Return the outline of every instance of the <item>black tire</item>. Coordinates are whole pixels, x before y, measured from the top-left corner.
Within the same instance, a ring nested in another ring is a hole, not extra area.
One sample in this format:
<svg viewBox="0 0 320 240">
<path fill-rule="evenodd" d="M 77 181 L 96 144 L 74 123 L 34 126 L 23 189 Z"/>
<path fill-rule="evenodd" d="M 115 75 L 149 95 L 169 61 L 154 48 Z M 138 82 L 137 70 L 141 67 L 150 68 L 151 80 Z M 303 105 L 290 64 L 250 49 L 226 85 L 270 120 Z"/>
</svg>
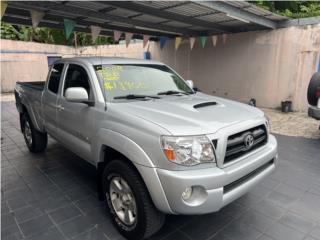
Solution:
<svg viewBox="0 0 320 240">
<path fill-rule="evenodd" d="M 320 73 L 315 73 L 312 77 L 309 84 L 307 95 L 307 97 L 309 104 L 314 106 L 317 105 L 318 98 L 317 100 L 316 94 L 317 88 L 320 88 Z"/>
<path fill-rule="evenodd" d="M 158 231 L 163 225 L 165 219 L 165 215 L 157 210 L 154 205 L 143 181 L 136 169 L 125 161 L 126 160 L 116 159 L 107 164 L 104 170 L 102 178 L 102 182 L 103 192 L 105 194 L 106 198 L 107 205 L 112 218 L 113 223 L 121 234 L 128 239 L 136 239 L 134 240 L 144 239 L 149 237 Z M 111 181 L 115 177 L 120 177 L 124 179 L 129 186 L 132 191 L 136 204 L 137 212 L 136 216 L 136 220 L 134 224 L 129 226 L 124 223 L 117 215 L 111 201 L 109 190 Z"/>
<path fill-rule="evenodd" d="M 47 137 L 47 133 L 43 133 L 34 128 L 33 124 L 28 115 L 29 114 L 24 113 L 21 117 L 21 129 L 27 146 L 30 152 L 35 153 L 39 152 L 43 152 L 46 149 L 48 140 Z M 31 131 L 31 143 L 27 138 L 26 131 L 27 127 L 29 127 Z"/>
</svg>

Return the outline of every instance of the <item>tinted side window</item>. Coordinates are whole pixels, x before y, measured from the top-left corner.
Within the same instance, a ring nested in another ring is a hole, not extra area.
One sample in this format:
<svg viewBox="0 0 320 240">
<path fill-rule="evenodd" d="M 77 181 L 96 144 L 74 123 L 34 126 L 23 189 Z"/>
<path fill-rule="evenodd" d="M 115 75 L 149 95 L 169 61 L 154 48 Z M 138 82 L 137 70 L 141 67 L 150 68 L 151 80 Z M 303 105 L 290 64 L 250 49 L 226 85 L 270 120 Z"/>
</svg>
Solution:
<svg viewBox="0 0 320 240">
<path fill-rule="evenodd" d="M 58 92 L 59 86 L 60 81 L 62 72 L 63 70 L 64 64 L 57 64 L 53 66 L 51 70 L 48 86 L 48 88 L 51 92 L 56 93 Z"/>
<path fill-rule="evenodd" d="M 85 88 L 88 94 L 90 100 L 92 95 L 91 93 L 91 90 L 89 82 L 89 78 L 87 73 L 85 69 L 82 67 L 78 65 L 70 64 L 68 68 L 65 80 L 64 91 L 65 94 L 66 89 L 72 87 L 80 87 Z"/>
</svg>

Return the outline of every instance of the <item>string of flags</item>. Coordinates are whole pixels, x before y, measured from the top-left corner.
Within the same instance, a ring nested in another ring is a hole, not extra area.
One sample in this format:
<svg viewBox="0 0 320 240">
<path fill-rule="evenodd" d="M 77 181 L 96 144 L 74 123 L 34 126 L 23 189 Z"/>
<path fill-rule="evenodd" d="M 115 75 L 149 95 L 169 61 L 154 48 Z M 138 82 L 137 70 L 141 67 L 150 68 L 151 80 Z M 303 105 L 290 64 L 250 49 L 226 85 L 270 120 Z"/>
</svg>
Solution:
<svg viewBox="0 0 320 240">
<path fill-rule="evenodd" d="M 92 25 L 90 26 L 91 32 L 92 42 L 95 42 L 99 35 L 101 31 L 101 27 L 100 26 L 96 26 Z"/>
<path fill-rule="evenodd" d="M 1 19 L 2 21 L 2 16 L 3 18 L 5 12 L 8 5 L 5 1 L 1 1 Z"/>
<path fill-rule="evenodd" d="M 207 36 L 200 36 L 199 39 L 200 46 L 203 48 L 205 48 L 207 41 L 209 37 Z M 178 50 L 179 47 L 183 41 L 182 37 L 176 37 L 175 40 L 175 50 Z M 196 41 L 196 37 L 189 37 L 190 50 L 192 50 L 194 46 Z M 215 36 L 211 36 L 212 44 L 215 47 L 217 45 L 218 41 L 218 35 L 213 35 Z M 220 35 L 222 39 L 222 43 L 225 44 L 227 40 L 227 34 L 222 34 L 224 35 Z M 165 43 L 161 43 L 160 41 L 160 48 L 163 49 Z"/>
<path fill-rule="evenodd" d="M 69 39 L 74 31 L 76 25 L 75 21 L 64 17 L 64 31 L 66 39 Z M 44 11 L 30 10 L 30 14 L 32 22 L 32 27 L 37 28 L 39 24 L 45 15 Z M 130 43 L 133 36 L 133 33 L 114 30 L 113 35 L 115 41 L 118 42 L 123 34 L 125 39 L 126 47 L 128 47 Z M 90 28 L 91 32 L 92 42 L 95 42 L 99 36 L 101 32 L 102 28 L 98 26 L 91 25 Z M 159 36 L 159 43 L 161 51 L 165 47 L 166 43 L 169 38 L 165 36 Z M 202 48 L 205 48 L 207 41 L 210 36 L 199 36 L 199 43 Z M 180 36 L 175 37 L 175 50 L 178 50 L 180 46 L 185 40 Z M 4 15 L 8 5 L 5 1 L 1 1 L 1 20 Z M 151 35 L 143 35 L 143 49 L 147 46 L 149 47 L 148 43 L 150 39 Z M 189 42 L 191 51 L 193 49 L 196 41 L 196 37 L 189 37 Z M 215 35 L 211 36 L 212 44 L 215 47 L 218 43 L 219 36 Z M 227 40 L 227 34 L 220 35 L 223 44 L 225 44 Z"/>
</svg>

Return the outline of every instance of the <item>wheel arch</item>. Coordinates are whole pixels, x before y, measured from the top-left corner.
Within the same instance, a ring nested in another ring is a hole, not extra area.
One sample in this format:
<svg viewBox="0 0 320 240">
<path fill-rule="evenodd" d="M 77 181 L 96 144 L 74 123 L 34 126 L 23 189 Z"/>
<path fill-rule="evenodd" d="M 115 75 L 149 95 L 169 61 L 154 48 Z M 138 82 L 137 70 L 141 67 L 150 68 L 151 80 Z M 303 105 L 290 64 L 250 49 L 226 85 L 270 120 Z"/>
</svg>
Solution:
<svg viewBox="0 0 320 240">
<path fill-rule="evenodd" d="M 160 211 L 168 213 L 173 213 L 170 207 L 166 197 L 159 178 L 155 167 L 145 152 L 135 143 L 131 140 L 125 136 L 115 132 L 111 130 L 99 130 L 99 135 L 103 137 L 104 141 L 97 145 L 100 147 L 95 151 L 98 152 L 96 159 L 98 159 L 96 164 L 97 168 L 97 176 L 98 195 L 100 200 L 104 200 L 106 196 L 103 196 L 102 185 L 102 177 L 103 171 L 108 162 L 116 158 L 120 158 L 124 159 L 127 163 L 131 165 L 136 169 L 144 183 L 155 205 Z"/>
<path fill-rule="evenodd" d="M 27 114 L 31 121 L 33 125 L 38 131 L 42 132 L 42 129 L 41 129 L 39 124 L 38 123 L 34 113 L 31 107 L 26 104 L 22 103 L 21 102 L 18 108 L 18 110 L 20 114 L 20 121 L 23 114 Z M 21 120 L 20 123 L 21 125 Z"/>
<path fill-rule="evenodd" d="M 119 159 L 123 160 L 126 164 L 128 164 L 135 169 L 140 176 L 143 181 L 145 181 L 144 180 L 141 174 L 132 161 L 122 153 L 119 151 L 105 144 L 103 144 L 100 149 L 99 161 L 97 164 L 97 172 L 98 178 L 97 176 L 98 184 L 98 195 L 100 200 L 105 200 L 105 196 L 103 195 L 102 186 L 102 178 L 104 169 L 108 163 L 115 159 Z"/>
</svg>

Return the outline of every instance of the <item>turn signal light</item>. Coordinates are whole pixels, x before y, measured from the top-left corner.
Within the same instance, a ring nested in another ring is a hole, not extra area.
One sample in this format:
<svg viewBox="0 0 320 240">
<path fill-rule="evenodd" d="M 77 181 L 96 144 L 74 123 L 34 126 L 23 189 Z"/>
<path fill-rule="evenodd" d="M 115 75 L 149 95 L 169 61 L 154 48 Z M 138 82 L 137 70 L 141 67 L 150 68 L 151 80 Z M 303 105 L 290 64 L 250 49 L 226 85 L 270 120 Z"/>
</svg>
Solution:
<svg viewBox="0 0 320 240">
<path fill-rule="evenodd" d="M 174 159 L 175 161 L 175 155 L 174 150 L 170 149 L 164 149 L 164 152 L 166 156 L 168 159 L 169 160 L 173 161 Z"/>
</svg>

